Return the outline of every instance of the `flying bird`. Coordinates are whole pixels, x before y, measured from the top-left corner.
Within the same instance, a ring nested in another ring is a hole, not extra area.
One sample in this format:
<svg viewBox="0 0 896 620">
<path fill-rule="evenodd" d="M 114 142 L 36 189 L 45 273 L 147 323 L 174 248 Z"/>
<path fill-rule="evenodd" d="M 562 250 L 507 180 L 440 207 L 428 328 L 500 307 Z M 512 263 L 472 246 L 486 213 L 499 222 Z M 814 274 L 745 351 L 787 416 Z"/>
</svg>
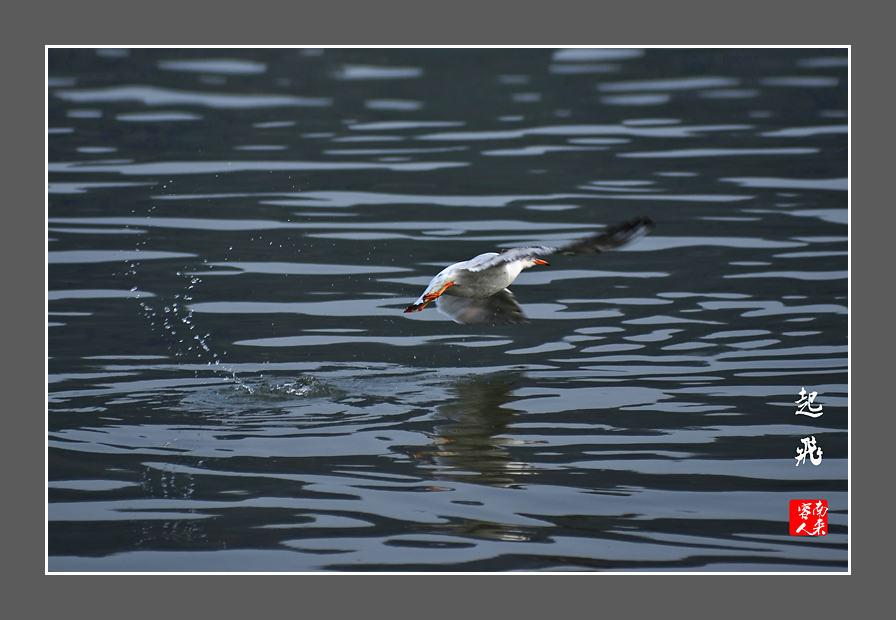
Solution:
<svg viewBox="0 0 896 620">
<path fill-rule="evenodd" d="M 491 252 L 481 254 L 469 260 L 456 263 L 445 268 L 433 278 L 421 296 L 403 312 L 407 313 L 420 311 L 433 301 L 440 312 L 460 324 L 496 324 L 525 322 L 526 318 L 513 293 L 507 288 L 524 269 L 539 265 L 549 265 L 543 258 L 555 254 L 572 255 L 605 252 L 625 245 L 650 232 L 656 224 L 648 217 L 639 217 L 561 247 L 536 246 L 506 249 L 499 253 Z"/>
</svg>

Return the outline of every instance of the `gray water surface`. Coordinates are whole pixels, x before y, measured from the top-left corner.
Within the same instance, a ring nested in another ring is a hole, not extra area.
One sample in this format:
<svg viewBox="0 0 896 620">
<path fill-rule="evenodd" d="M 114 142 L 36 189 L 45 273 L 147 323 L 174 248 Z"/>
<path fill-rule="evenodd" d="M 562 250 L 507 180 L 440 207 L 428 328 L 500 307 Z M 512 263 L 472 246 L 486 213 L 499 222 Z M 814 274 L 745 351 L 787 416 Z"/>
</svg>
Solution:
<svg viewBox="0 0 896 620">
<path fill-rule="evenodd" d="M 701 571 L 846 571 L 848 567 L 848 62 L 845 50 L 265 49 L 50 49 L 48 61 L 48 570 L 53 571 Z M 523 245 L 560 245 L 641 214 L 654 218 L 657 229 L 631 247 L 595 256 L 557 257 L 522 274 L 512 288 L 531 322 L 504 326 L 459 326 L 432 309 L 403 313 L 441 267 L 488 251 Z M 787 507 L 791 499 L 827 499 L 830 531 L 823 537 L 789 536 Z M 824 457 L 818 466 L 794 458 L 805 437 L 815 437 Z M 794 414 L 804 387 L 825 410 L 818 419 Z"/>
</svg>

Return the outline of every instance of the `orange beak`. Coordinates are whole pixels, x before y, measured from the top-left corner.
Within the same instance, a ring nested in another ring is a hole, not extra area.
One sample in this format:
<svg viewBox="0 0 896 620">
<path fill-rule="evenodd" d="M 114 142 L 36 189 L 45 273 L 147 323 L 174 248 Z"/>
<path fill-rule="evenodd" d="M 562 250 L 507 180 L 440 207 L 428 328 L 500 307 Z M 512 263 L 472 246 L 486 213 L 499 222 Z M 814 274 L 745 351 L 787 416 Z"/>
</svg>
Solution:
<svg viewBox="0 0 896 620">
<path fill-rule="evenodd" d="M 534 262 L 535 265 L 545 265 L 549 266 L 549 264 L 547 261 L 540 259 L 535 259 Z"/>
</svg>

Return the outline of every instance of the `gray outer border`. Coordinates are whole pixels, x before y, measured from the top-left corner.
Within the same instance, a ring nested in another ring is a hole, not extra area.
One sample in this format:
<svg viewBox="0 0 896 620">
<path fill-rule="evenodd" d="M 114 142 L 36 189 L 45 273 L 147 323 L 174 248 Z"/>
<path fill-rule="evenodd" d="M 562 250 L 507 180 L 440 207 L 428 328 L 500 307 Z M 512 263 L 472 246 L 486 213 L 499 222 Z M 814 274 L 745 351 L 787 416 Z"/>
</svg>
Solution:
<svg viewBox="0 0 896 620">
<path fill-rule="evenodd" d="M 812 3 L 756 2 L 733 6 L 710 2 L 668 3 L 654 0 L 608 6 L 564 1 L 548 3 L 507 2 L 450 3 L 334 1 L 307 6 L 290 4 L 254 5 L 258 19 L 248 20 L 244 6 L 175 4 L 165 1 L 139 6 L 108 2 L 33 4 L 14 19 L 16 31 L 6 38 L 7 85 L 14 85 L 8 119 L 28 119 L 12 125 L 15 162 L 37 159 L 34 127 L 42 110 L 30 97 L 15 97 L 15 93 L 42 91 L 46 45 L 273 45 L 433 45 L 850 45 L 859 34 L 858 61 L 855 84 L 886 82 L 890 71 L 883 65 L 893 53 L 876 30 L 891 22 L 882 13 L 862 12 L 861 7 Z M 27 598 L 30 610 L 62 613 L 79 608 L 97 615 L 167 614 L 202 608 L 204 613 L 330 615 L 344 612 L 367 615 L 376 610 L 456 615 L 458 606 L 495 601 L 508 615 L 522 609 L 534 615 L 652 612 L 662 616 L 677 608 L 691 615 L 699 609 L 717 615 L 813 613 L 834 617 L 871 598 L 867 585 L 878 591 L 875 576 L 883 581 L 890 573 L 856 543 L 878 533 L 882 542 L 890 537 L 880 505 L 862 511 L 855 490 L 888 473 L 888 407 L 884 364 L 860 357 L 857 372 L 851 372 L 863 338 L 851 338 L 850 410 L 865 413 L 851 418 L 852 444 L 864 454 L 882 455 L 875 469 L 859 463 L 851 472 L 851 532 L 858 524 L 859 537 L 850 537 L 852 576 L 838 582 L 822 581 L 826 576 L 554 576 L 260 576 L 229 589 L 213 581 L 227 577 L 121 577 L 112 585 L 113 577 L 45 576 L 53 582 L 35 583 L 28 569 L 21 585 L 7 583 L 9 596 Z M 15 293 L 10 301 L 34 298 L 45 260 L 46 221 L 43 243 L 37 237 L 37 165 L 28 165 L 9 206 L 22 211 L 26 234 L 18 224 L 7 229 L 4 247 L 8 265 L 27 265 L 25 272 L 12 274 L 26 294 Z M 7 349 L 25 357 L 27 363 L 16 362 L 6 395 L 17 400 L 7 409 L 8 419 L 38 426 L 38 386 L 39 355 L 29 335 L 47 330 L 28 304 L 8 303 L 15 338 Z M 8 511 L 13 539 L 12 556 L 30 568 L 36 563 L 34 550 L 45 536 L 45 518 L 32 517 L 29 510 L 46 503 L 34 497 L 44 485 L 30 480 L 45 468 L 35 464 L 24 477 L 7 475 L 7 499 L 23 495 L 28 512 Z M 892 159 L 881 153 L 876 157 L 862 156 L 859 179 L 856 204 L 889 206 L 886 191 L 872 192 L 866 182 L 891 176 L 891 171 L 873 174 Z M 45 431 L 7 434 L 6 450 L 16 453 L 7 463 L 22 463 L 45 453 Z M 854 274 L 873 274 L 876 294 L 889 287 L 864 256 L 886 246 L 866 236 L 858 217 L 863 244 L 858 246 L 861 268 L 850 265 L 850 290 Z M 877 324 L 866 309 L 885 310 L 886 299 L 860 306 L 858 326 L 863 331 Z M 860 109 L 860 127 L 880 117 L 867 114 L 868 104 L 887 105 L 888 98 L 866 96 Z M 42 434 L 41 446 L 30 439 Z M 877 224 L 878 237 L 887 229 Z M 888 271 L 890 262 L 877 262 Z"/>
</svg>

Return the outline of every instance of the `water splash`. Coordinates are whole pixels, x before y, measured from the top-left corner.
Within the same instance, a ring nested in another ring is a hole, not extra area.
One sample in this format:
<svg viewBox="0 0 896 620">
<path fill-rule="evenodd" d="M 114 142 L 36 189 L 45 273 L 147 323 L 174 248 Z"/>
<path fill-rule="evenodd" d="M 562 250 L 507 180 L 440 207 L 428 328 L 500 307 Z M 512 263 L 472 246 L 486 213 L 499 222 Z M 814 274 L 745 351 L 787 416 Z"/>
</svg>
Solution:
<svg viewBox="0 0 896 620">
<path fill-rule="evenodd" d="M 167 349 L 174 358 L 179 358 L 186 364 L 198 361 L 217 374 L 224 375 L 224 380 L 242 387 L 246 387 L 242 379 L 238 377 L 234 368 L 224 363 L 220 354 L 213 349 L 211 333 L 198 332 L 194 319 L 194 311 L 191 306 L 197 286 L 203 282 L 199 276 L 184 269 L 176 271 L 176 277 L 186 279 L 185 287 L 168 300 L 161 293 L 152 297 L 155 301 L 150 304 L 149 298 L 141 296 L 137 285 L 131 287 L 130 291 L 135 295 L 143 315 L 148 321 L 152 331 L 160 334 Z M 133 278 L 138 278 L 139 261 L 130 261 L 127 275 Z M 201 372 L 196 370 L 196 377 Z"/>
<path fill-rule="evenodd" d="M 209 386 L 192 390 L 179 402 L 193 411 L 206 411 L 216 416 L 238 415 L 241 419 L 245 419 L 247 415 L 280 416 L 290 404 L 308 399 L 324 398 L 336 401 L 347 396 L 345 392 L 312 375 L 303 375 L 295 377 L 267 377 L 260 375 L 255 377 L 240 379 L 222 386 Z"/>
<path fill-rule="evenodd" d="M 268 400 L 287 400 L 296 398 L 339 397 L 338 391 L 316 377 L 311 375 L 304 375 L 299 377 L 286 379 L 278 378 L 267 378 L 263 376 L 250 380 L 243 380 L 239 382 L 239 386 L 246 395 Z"/>
</svg>

